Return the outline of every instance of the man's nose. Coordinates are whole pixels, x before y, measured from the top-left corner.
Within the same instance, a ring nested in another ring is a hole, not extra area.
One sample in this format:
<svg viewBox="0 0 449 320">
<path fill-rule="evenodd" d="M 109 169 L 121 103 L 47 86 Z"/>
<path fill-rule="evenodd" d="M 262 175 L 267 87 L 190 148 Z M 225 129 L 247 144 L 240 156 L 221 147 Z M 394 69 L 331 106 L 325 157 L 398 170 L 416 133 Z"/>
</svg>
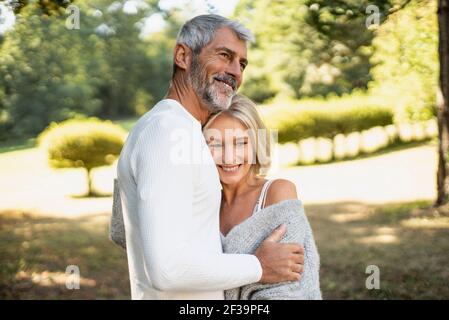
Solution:
<svg viewBox="0 0 449 320">
<path fill-rule="evenodd" d="M 226 71 L 229 75 L 233 76 L 236 81 L 236 85 L 237 87 L 240 85 L 242 76 L 242 70 L 240 64 L 240 62 L 236 59 L 234 59 L 229 65 L 227 70 Z"/>
</svg>

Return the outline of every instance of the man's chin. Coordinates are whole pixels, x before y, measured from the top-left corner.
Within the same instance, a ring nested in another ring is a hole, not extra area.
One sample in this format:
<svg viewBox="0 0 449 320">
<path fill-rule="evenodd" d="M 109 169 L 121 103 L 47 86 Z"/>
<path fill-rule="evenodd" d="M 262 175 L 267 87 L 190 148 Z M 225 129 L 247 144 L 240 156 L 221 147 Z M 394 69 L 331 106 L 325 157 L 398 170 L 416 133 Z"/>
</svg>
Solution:
<svg viewBox="0 0 449 320">
<path fill-rule="evenodd" d="M 226 96 L 224 97 L 217 98 L 217 97 L 214 98 L 210 97 L 210 99 L 207 99 L 207 103 L 214 113 L 215 112 L 226 110 L 231 106 L 232 100 L 232 95 L 231 97 Z"/>
<path fill-rule="evenodd" d="M 215 104 L 216 109 L 220 110 L 218 111 L 223 111 L 229 109 L 229 106 L 230 108 L 232 102 L 232 98 L 229 98 L 228 100 L 221 102 Z"/>
</svg>

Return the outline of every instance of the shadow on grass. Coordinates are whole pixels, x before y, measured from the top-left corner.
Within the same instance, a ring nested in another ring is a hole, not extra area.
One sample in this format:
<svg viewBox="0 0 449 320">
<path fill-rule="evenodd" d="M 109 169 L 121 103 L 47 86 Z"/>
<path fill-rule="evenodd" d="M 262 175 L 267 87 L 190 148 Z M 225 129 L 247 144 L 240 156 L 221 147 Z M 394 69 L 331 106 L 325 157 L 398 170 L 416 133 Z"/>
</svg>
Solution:
<svg viewBox="0 0 449 320">
<path fill-rule="evenodd" d="M 0 213 L 0 261 L 2 266 L 0 276 L 0 299 L 129 299 L 130 295 L 127 261 L 125 252 L 120 248 L 114 245 L 108 238 L 108 222 L 109 214 L 104 214 L 72 219 L 45 217 L 37 217 L 21 212 L 6 211 Z M 75 265 L 79 267 L 81 279 L 79 290 L 70 290 L 65 287 L 66 275 L 66 268 L 70 265 Z"/>
<path fill-rule="evenodd" d="M 349 202 L 305 205 L 306 211 L 313 229 L 321 260 L 321 286 L 324 299 L 449 299 L 449 268 L 449 217 L 435 217 L 428 201 L 418 201 L 410 203 L 396 203 L 377 206 L 356 202 Z M 0 216 L 0 299 L 129 299 L 130 295 L 126 253 L 108 240 L 109 213 L 73 219 L 34 216 L 23 212 L 3 211 Z M 81 276 L 81 289 L 69 291 L 65 286 L 65 270 L 68 265 L 78 265 Z M 377 265 L 380 269 L 380 290 L 366 290 L 365 281 L 368 276 L 365 272 L 368 265 Z"/>
<path fill-rule="evenodd" d="M 327 204 L 306 205 L 306 211 L 313 229 L 321 260 L 321 287 L 325 299 L 449 299 L 449 271 L 447 267 L 449 263 L 449 217 L 434 217 L 430 201 L 416 201 L 418 202 L 388 204 L 380 206 L 371 206 L 357 202 L 347 202 Z M 368 265 L 377 265 L 380 270 L 380 290 L 368 290 L 365 285 L 366 279 L 370 274 L 365 273 Z"/>
<path fill-rule="evenodd" d="M 80 199 L 97 198 L 107 198 L 112 196 L 114 194 L 110 193 L 105 193 L 93 192 L 89 194 L 83 194 L 71 195 L 68 197 L 75 199 Z"/>
</svg>

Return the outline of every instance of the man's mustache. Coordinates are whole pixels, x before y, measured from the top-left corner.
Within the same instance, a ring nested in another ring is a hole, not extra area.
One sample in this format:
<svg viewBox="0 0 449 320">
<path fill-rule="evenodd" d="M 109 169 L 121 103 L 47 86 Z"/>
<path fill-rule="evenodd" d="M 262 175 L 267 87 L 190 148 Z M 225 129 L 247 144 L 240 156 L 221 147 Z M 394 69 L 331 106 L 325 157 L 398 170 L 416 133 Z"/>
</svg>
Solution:
<svg viewBox="0 0 449 320">
<path fill-rule="evenodd" d="M 226 74 L 221 74 L 214 76 L 214 79 L 220 81 L 221 81 L 231 86 L 234 91 L 236 90 L 237 81 L 236 80 L 233 76 Z"/>
</svg>

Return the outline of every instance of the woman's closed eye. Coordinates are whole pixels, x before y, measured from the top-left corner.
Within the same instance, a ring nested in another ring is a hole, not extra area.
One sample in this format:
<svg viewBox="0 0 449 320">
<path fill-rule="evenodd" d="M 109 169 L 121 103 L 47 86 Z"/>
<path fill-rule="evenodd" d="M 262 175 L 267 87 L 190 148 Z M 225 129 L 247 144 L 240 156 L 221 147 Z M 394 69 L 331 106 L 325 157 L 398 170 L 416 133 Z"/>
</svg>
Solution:
<svg viewBox="0 0 449 320">
<path fill-rule="evenodd" d="M 217 148 L 222 148 L 222 144 L 220 143 L 209 143 L 209 147 L 212 148 L 216 149 Z"/>
<path fill-rule="evenodd" d="M 240 138 L 235 138 L 234 143 L 236 145 L 240 146 L 248 144 L 248 139 L 245 137 L 238 137 Z"/>
</svg>

